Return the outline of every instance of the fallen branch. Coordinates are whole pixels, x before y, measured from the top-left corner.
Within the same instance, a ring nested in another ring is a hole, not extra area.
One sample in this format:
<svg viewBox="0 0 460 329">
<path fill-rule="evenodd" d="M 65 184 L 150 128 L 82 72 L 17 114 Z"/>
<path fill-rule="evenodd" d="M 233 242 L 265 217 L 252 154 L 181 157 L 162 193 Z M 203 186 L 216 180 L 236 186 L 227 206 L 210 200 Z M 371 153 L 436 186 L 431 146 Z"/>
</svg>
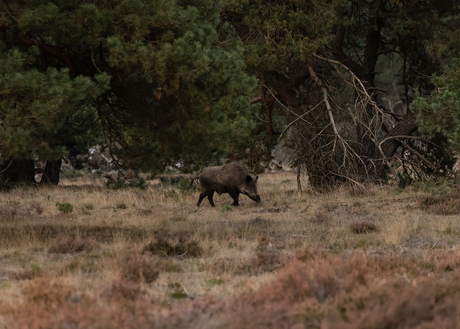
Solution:
<svg viewBox="0 0 460 329">
<path fill-rule="evenodd" d="M 398 140 L 401 144 L 412 152 L 428 167 L 433 170 L 438 170 L 439 168 L 437 167 L 429 161 L 419 152 L 413 148 L 401 139 L 398 139 Z"/>
<path fill-rule="evenodd" d="M 182 285 L 182 288 L 184 292 L 188 297 L 192 299 L 192 300 L 196 298 L 196 296 L 191 295 L 186 289 L 184 285 Z"/>
</svg>

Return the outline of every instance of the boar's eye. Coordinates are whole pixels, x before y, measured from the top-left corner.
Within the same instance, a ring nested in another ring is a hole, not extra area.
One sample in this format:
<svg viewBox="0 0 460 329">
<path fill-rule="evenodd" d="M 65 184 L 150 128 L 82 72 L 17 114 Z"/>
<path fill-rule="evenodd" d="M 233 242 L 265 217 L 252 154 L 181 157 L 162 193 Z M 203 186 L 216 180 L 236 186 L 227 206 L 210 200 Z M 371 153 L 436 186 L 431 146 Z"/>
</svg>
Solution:
<svg viewBox="0 0 460 329">
<path fill-rule="evenodd" d="M 253 180 L 251 176 L 248 175 L 246 178 L 246 182 L 249 183 L 253 181 L 251 180 Z"/>
</svg>

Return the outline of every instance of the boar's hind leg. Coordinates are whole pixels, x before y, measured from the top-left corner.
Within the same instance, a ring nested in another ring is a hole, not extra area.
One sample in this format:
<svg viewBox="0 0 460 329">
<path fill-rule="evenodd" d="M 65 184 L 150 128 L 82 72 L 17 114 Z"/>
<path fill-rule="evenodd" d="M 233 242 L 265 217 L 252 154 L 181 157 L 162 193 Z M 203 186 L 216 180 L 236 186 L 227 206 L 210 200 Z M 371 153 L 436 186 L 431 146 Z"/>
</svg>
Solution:
<svg viewBox="0 0 460 329">
<path fill-rule="evenodd" d="M 239 206 L 238 200 L 239 192 L 234 190 L 232 190 L 228 192 L 231 197 L 232 197 L 234 201 L 232 205 L 235 206 Z"/>
<path fill-rule="evenodd" d="M 200 206 L 201 203 L 204 198 L 208 195 L 207 192 L 202 192 L 199 197 L 199 199 L 197 203 L 197 206 Z"/>
<path fill-rule="evenodd" d="M 212 191 L 207 195 L 208 197 L 208 199 L 212 207 L 213 207 L 215 206 L 213 201 L 213 197 L 214 191 Z"/>
</svg>

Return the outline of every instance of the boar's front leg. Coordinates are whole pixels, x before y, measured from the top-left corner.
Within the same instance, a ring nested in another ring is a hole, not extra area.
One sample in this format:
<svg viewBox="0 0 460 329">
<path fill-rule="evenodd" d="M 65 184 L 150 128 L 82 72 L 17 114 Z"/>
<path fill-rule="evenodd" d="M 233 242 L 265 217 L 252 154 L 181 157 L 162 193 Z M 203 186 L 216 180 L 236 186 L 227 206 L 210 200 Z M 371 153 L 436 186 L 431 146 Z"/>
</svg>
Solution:
<svg viewBox="0 0 460 329">
<path fill-rule="evenodd" d="M 231 204 L 234 206 L 239 206 L 238 199 L 239 195 L 239 191 L 237 190 L 231 190 L 228 192 L 231 197 L 233 198 L 234 202 Z"/>
</svg>

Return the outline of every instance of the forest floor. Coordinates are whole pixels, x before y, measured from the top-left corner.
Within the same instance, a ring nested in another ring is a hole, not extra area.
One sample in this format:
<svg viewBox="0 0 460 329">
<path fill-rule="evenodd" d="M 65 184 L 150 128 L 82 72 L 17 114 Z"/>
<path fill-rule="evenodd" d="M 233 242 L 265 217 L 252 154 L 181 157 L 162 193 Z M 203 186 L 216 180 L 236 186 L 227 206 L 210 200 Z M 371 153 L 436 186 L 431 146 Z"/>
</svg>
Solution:
<svg viewBox="0 0 460 329">
<path fill-rule="evenodd" d="M 370 186 L 352 189 L 343 188 L 329 193 L 297 192 L 296 176 L 292 172 L 259 175 L 259 192 L 263 201 L 260 205 L 241 195 L 239 208 L 231 205 L 232 200 L 228 194 L 213 197 L 217 207 L 212 208 L 206 199 L 197 207 L 198 189 L 184 190 L 185 183 L 171 184 L 164 180 L 147 181 L 148 188 L 107 188 L 102 179 L 76 178 L 63 180 L 58 187 L 17 188 L 0 194 L 0 328 L 330 328 L 460 328 L 460 189 L 449 182 L 411 186 L 403 190 L 390 186 Z"/>
</svg>

